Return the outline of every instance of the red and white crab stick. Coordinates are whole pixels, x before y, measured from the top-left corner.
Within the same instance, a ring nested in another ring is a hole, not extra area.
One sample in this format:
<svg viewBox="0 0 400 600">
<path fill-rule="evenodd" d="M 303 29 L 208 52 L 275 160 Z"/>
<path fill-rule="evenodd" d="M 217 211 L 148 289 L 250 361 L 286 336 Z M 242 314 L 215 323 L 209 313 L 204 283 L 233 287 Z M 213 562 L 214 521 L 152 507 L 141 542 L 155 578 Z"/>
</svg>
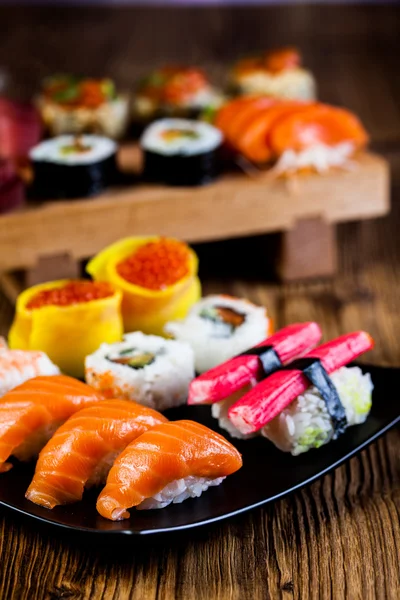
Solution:
<svg viewBox="0 0 400 600">
<path fill-rule="evenodd" d="M 310 382 L 300 369 L 286 369 L 277 371 L 258 384 L 238 401 L 230 407 L 228 415 L 232 423 L 241 433 L 246 434 L 258 431 L 278 415 L 293 401 L 310 387 Z M 374 344 L 372 337 L 364 330 L 344 335 L 324 344 L 305 354 L 303 358 L 316 358 L 320 360 L 327 373 L 330 374 L 349 363 L 365 352 L 372 349 Z"/>
<path fill-rule="evenodd" d="M 189 389 L 188 404 L 212 404 L 228 397 L 253 381 L 259 381 L 264 374 L 259 356 L 248 353 L 237 356 L 206 372 L 193 380 Z M 309 350 L 315 347 L 321 338 L 322 333 L 318 324 L 314 322 L 304 322 L 290 325 L 280 330 L 255 347 L 272 346 L 277 354 L 282 364 L 289 362 L 295 358 L 299 357 Z"/>
</svg>

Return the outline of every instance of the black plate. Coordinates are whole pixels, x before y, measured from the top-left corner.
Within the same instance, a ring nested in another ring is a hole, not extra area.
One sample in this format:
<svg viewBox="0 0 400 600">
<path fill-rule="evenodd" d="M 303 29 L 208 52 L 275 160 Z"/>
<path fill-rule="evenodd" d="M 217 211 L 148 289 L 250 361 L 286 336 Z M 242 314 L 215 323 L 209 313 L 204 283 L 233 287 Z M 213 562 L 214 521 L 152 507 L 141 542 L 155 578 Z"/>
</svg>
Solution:
<svg viewBox="0 0 400 600">
<path fill-rule="evenodd" d="M 24 498 L 24 494 L 30 482 L 34 467 L 18 465 L 8 473 L 0 475 L 0 504 L 41 521 L 73 530 L 96 534 L 145 534 L 170 532 L 202 525 L 230 517 L 280 498 L 324 475 L 358 452 L 398 423 L 400 419 L 398 397 L 400 385 L 400 369 L 364 366 L 364 370 L 370 370 L 375 387 L 373 395 L 373 408 L 367 421 L 362 425 L 350 428 L 340 439 L 321 448 L 296 457 L 280 452 L 264 438 L 257 438 L 246 441 L 233 441 L 243 456 L 244 467 L 232 476 L 227 478 L 221 486 L 210 489 L 198 499 L 190 499 L 178 505 L 173 505 L 161 510 L 141 511 L 131 510 L 131 519 L 118 522 L 110 522 L 98 515 L 95 509 L 96 492 L 88 492 L 80 503 L 63 507 L 58 507 L 51 511 L 37 506 Z M 169 418 L 191 418 L 217 430 L 215 419 L 210 418 L 210 407 L 185 407 L 169 411 Z"/>
</svg>

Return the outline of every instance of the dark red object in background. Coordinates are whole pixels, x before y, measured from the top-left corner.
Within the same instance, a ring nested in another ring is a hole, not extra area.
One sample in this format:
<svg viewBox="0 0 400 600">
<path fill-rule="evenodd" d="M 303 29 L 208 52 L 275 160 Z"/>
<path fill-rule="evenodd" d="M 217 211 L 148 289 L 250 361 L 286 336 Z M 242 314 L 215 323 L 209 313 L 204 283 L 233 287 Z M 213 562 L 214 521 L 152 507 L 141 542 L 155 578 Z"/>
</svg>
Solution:
<svg viewBox="0 0 400 600">
<path fill-rule="evenodd" d="M 0 98 L 0 158 L 8 158 L 19 159 L 27 156 L 30 149 L 40 141 L 42 132 L 42 128 L 40 118 L 37 112 L 33 106 L 13 102 L 5 98 Z"/>
<path fill-rule="evenodd" d="M 16 169 L 11 160 L 1 159 L 0 157 L 0 214 L 13 210 L 21 206 L 24 202 L 25 196 L 23 181 L 18 177 Z"/>
</svg>

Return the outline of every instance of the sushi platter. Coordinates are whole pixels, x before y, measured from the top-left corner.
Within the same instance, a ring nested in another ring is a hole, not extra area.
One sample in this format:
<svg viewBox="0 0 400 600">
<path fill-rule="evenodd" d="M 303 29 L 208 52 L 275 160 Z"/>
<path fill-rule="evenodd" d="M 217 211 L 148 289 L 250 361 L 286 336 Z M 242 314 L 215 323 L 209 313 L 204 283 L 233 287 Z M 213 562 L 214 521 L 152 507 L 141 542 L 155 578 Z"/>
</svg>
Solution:
<svg viewBox="0 0 400 600">
<path fill-rule="evenodd" d="M 234 441 L 243 456 L 244 467 L 225 481 L 224 485 L 211 489 L 199 499 L 185 502 L 179 505 L 172 505 L 167 509 L 156 511 L 138 511 L 132 521 L 105 521 L 94 512 L 95 494 L 89 491 L 81 503 L 74 505 L 73 510 L 67 507 L 58 507 L 51 511 L 31 503 L 23 497 L 32 478 L 33 470 L 31 466 L 20 466 L 8 474 L 8 484 L 0 487 L 0 505 L 51 526 L 58 526 L 71 531 L 79 531 L 98 536 L 172 533 L 182 529 L 188 529 L 233 517 L 241 513 L 278 500 L 321 477 L 353 456 L 400 422 L 398 407 L 388 391 L 395 389 L 400 384 L 400 373 L 398 369 L 367 366 L 374 379 L 373 406 L 369 419 L 355 431 L 349 432 L 339 440 L 310 454 L 304 454 L 295 458 L 280 452 L 271 446 L 267 447 L 260 438 L 246 441 Z M 170 418 L 191 418 L 215 429 L 215 422 L 205 407 L 175 409 L 167 413 Z"/>
<path fill-rule="evenodd" d="M 352 362 L 374 347 L 374 340 L 366 331 L 354 331 L 320 344 L 323 333 L 317 322 L 293 323 L 275 332 L 266 307 L 223 294 L 201 297 L 197 255 L 186 243 L 173 238 L 142 236 L 120 240 L 95 255 L 85 268 L 92 279 L 51 281 L 30 287 L 19 295 L 8 341 L 0 340 L 0 503 L 42 521 L 82 531 L 132 534 L 169 531 L 212 522 L 269 502 L 314 480 L 351 456 L 400 421 L 399 408 L 384 395 L 387 388 L 396 385 L 400 370 L 358 366 Z"/>
<path fill-rule="evenodd" d="M 167 66 L 154 69 L 129 93 L 119 90 L 110 78 L 95 79 L 62 74 L 46 78 L 29 106 L 0 97 L 0 120 L 3 124 L 0 145 L 0 282 L 6 294 L 14 300 L 21 288 L 48 280 L 50 272 L 66 278 L 79 272 L 78 263 L 125 236 L 159 234 L 200 242 L 276 232 L 282 233 L 281 250 L 275 261 L 277 274 L 286 281 L 334 274 L 336 267 L 335 223 L 383 216 L 390 211 L 388 165 L 385 159 L 368 151 L 369 134 L 357 116 L 347 109 L 317 101 L 317 85 L 313 74 L 303 67 L 300 53 L 294 48 L 282 48 L 238 61 L 227 73 L 226 85 L 218 87 L 196 66 Z M 25 273 L 22 282 L 13 276 L 16 270 Z"/>
</svg>

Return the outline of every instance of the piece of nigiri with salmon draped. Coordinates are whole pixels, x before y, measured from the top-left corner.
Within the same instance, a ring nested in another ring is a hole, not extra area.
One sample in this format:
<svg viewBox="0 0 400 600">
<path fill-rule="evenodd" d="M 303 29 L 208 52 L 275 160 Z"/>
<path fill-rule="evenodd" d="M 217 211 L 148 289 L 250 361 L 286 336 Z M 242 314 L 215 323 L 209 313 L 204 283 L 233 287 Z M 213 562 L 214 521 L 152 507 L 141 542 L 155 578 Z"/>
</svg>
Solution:
<svg viewBox="0 0 400 600">
<path fill-rule="evenodd" d="M 249 437 L 240 433 L 231 423 L 227 415 L 229 407 L 261 380 L 294 359 L 303 355 L 317 345 L 322 336 L 321 327 L 315 322 L 305 322 L 292 324 L 278 331 L 256 346 L 197 377 L 191 383 L 189 389 L 188 404 L 212 404 L 212 416 L 218 419 L 220 426 L 230 432 L 233 437 Z"/>
<path fill-rule="evenodd" d="M 208 487 L 219 485 L 225 477 L 237 471 L 242 465 L 241 454 L 222 436 L 201 424 L 187 420 L 181 420 L 160 425 L 146 432 L 129 445 L 116 460 L 108 476 L 106 484 L 97 501 L 97 509 L 102 516 L 111 520 L 121 520 L 129 517 L 128 508 L 148 509 L 163 508 L 171 503 L 179 503 L 190 497 L 199 497 Z"/>
<path fill-rule="evenodd" d="M 156 411 L 131 401 L 113 399 L 101 401 L 97 404 L 84 408 L 73 415 L 59 428 L 40 453 L 34 477 L 26 493 L 26 498 L 39 505 L 52 509 L 57 505 L 81 501 L 84 489 L 105 482 L 108 473 L 115 459 L 128 444 L 145 432 L 155 426 L 167 422 L 168 419 Z"/>
<path fill-rule="evenodd" d="M 37 455 L 59 426 L 74 413 L 84 407 L 100 400 L 104 397 L 89 386 L 73 378 L 62 375 L 34 377 L 5 394 L 0 400 L 0 472 L 5 472 L 12 468 L 12 464 L 6 461 L 12 455 L 23 461 L 28 461 Z"/>
<path fill-rule="evenodd" d="M 362 354 L 372 349 L 374 344 L 373 340 L 369 334 L 362 330 L 339 337 L 316 348 L 265 379 L 229 408 L 228 415 L 231 425 L 245 435 L 258 432 L 269 439 L 281 450 L 290 452 L 294 455 L 319 447 L 338 437 L 350 426 L 362 423 L 366 420 L 371 407 L 373 386 L 369 372 L 364 374 L 359 367 L 346 367 L 349 363 Z"/>
</svg>

